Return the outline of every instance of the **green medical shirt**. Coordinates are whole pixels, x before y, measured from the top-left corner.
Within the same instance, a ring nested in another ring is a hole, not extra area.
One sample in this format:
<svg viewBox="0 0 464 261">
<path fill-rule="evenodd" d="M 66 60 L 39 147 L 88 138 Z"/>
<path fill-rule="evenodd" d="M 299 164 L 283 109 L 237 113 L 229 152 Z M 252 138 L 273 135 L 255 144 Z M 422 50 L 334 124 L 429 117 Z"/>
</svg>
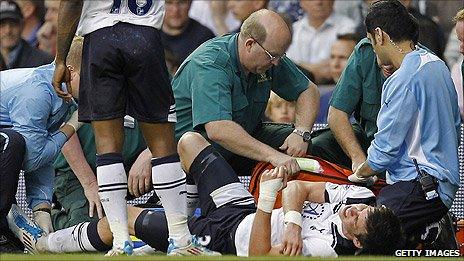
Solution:
<svg viewBox="0 0 464 261">
<path fill-rule="evenodd" d="M 139 155 L 146 147 L 145 141 L 136 121 L 131 124 L 132 121 L 125 120 L 125 137 L 122 155 L 123 155 L 123 163 L 127 171 L 128 171 Z M 95 174 L 96 168 L 96 151 L 95 138 L 91 124 L 85 124 L 78 130 L 77 134 L 82 147 L 83 152 L 86 159 Z M 61 152 L 57 157 L 54 162 L 55 171 L 65 172 L 71 170 L 71 169 L 64 156 Z"/>
<path fill-rule="evenodd" d="M 376 55 L 373 50 L 368 38 L 364 38 L 356 45 L 355 49 L 348 60 L 347 65 L 340 78 L 335 88 L 330 101 L 330 105 L 350 115 L 354 112 L 354 116 L 356 120 L 362 127 L 366 133 L 367 137 L 372 140 L 377 130 L 376 120 L 381 106 L 381 99 L 382 85 L 386 79 L 382 73 L 377 63 Z"/>
<path fill-rule="evenodd" d="M 195 130 L 204 133 L 204 124 L 212 121 L 225 120 L 232 120 L 242 126 L 248 133 L 252 133 L 261 121 L 270 95 L 271 89 L 282 98 L 291 101 L 296 101 L 301 93 L 308 88 L 310 82 L 292 61 L 285 57 L 278 66 L 274 66 L 263 74 L 246 74 L 239 61 L 237 46 L 238 33 L 215 38 L 204 43 L 187 58 L 180 67 L 173 79 L 172 83 L 176 106 L 177 121 L 176 128 L 176 138 L 179 139 L 185 132 Z"/>
</svg>

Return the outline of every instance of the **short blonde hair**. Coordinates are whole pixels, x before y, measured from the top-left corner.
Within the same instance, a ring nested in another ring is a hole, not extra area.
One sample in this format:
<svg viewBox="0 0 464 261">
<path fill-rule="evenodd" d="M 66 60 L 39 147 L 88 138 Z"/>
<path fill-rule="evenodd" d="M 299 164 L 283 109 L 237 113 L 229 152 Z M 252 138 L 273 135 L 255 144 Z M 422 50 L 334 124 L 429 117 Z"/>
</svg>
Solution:
<svg viewBox="0 0 464 261">
<path fill-rule="evenodd" d="M 462 9 L 458 11 L 456 15 L 453 19 L 454 22 L 464 21 L 464 9 Z"/>
<path fill-rule="evenodd" d="M 83 42 L 83 37 L 77 36 L 75 36 L 72 42 L 67 56 L 66 63 L 68 65 L 72 66 L 76 69 L 74 70 L 80 71 L 81 67 L 82 56 Z"/>
<path fill-rule="evenodd" d="M 272 107 L 278 104 L 285 103 L 287 102 L 295 104 L 295 102 L 291 102 L 287 101 L 279 96 L 275 93 L 271 91 L 270 98 L 269 98 L 265 112 L 265 116 L 269 119 L 272 112 Z"/>
</svg>

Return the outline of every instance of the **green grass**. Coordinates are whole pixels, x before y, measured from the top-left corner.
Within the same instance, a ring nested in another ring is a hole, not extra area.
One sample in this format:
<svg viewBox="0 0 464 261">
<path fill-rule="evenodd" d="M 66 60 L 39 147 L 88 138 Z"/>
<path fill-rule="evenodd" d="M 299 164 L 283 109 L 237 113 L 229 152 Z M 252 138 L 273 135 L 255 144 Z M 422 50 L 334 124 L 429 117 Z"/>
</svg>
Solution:
<svg viewBox="0 0 464 261">
<path fill-rule="evenodd" d="M 44 260 L 48 261 L 59 260 L 71 261 L 76 260 L 261 260 L 265 261 L 280 260 L 322 260 L 319 258 L 297 257 L 262 257 L 242 258 L 234 256 L 210 257 L 201 256 L 193 257 L 169 257 L 162 255 L 140 256 L 137 257 L 131 256 L 132 257 L 122 256 L 108 258 L 103 256 L 103 254 L 80 254 L 44 254 L 40 255 L 10 254 L 0 254 L 0 261 L 9 260 Z M 459 258 L 445 258 L 447 257 L 435 258 L 426 257 L 420 258 L 404 258 L 380 256 L 381 257 L 367 256 L 360 256 L 358 257 L 353 256 L 349 257 L 341 257 L 334 259 L 322 259 L 325 260 L 389 260 L 447 260 L 463 260 Z"/>
</svg>

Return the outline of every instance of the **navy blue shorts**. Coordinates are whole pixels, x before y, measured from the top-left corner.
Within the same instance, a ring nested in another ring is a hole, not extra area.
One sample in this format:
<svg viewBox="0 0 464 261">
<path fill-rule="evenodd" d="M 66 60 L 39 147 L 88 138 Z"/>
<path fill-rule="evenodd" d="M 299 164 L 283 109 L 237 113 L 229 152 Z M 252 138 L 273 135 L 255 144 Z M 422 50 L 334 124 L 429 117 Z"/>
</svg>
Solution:
<svg viewBox="0 0 464 261">
<path fill-rule="evenodd" d="M 129 24 L 120 22 L 113 26 L 99 29 L 89 34 L 84 37 L 79 96 L 79 120 L 84 122 L 115 119 L 130 115 L 139 121 L 148 123 L 175 122 L 175 104 L 164 55 L 164 48 L 161 42 L 160 31 L 152 27 Z"/>
<path fill-rule="evenodd" d="M 448 211 L 448 209 L 439 197 L 430 200 L 426 200 L 424 192 L 419 181 L 415 180 L 409 181 L 400 181 L 382 188 L 377 198 L 377 204 L 386 206 L 390 209 L 397 215 L 401 222 L 403 229 L 407 236 L 416 236 L 424 231 L 425 227 L 443 218 Z"/>
</svg>

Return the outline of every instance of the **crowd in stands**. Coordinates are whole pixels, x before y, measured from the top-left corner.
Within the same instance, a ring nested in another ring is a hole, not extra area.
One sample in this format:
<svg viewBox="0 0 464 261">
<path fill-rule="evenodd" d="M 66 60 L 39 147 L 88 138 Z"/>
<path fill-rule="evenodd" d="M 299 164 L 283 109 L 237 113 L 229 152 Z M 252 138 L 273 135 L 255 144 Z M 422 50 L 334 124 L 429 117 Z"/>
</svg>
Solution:
<svg viewBox="0 0 464 261">
<path fill-rule="evenodd" d="M 389 49 L 380 57 L 376 41 L 386 41 L 386 29 L 376 26 L 367 32 L 365 22 L 371 5 L 377 0 L 165 0 L 165 12 L 158 39 L 162 44 L 166 66 L 171 81 L 173 94 L 169 98 L 173 100 L 177 119 L 175 130 L 157 131 L 166 136 L 176 132 L 169 146 L 190 139 L 212 151 L 209 141 L 238 174 L 249 173 L 258 161 L 268 162 L 276 166 L 285 166 L 287 172 L 294 174 L 300 170 L 295 158 L 310 154 L 335 163 L 353 172 L 352 182 L 365 184 L 374 173 L 372 169 L 366 169 L 373 161 L 368 155 L 378 129 L 381 105 L 391 103 L 382 96 L 382 86 L 386 86 L 393 71 L 393 58 L 386 64 L 387 59 L 405 53 L 406 48 L 411 52 L 426 50 L 435 54 L 425 64 L 438 57 L 446 63 L 440 69 L 451 72 L 452 82 L 444 76 L 444 87 L 454 86 L 457 94 L 462 124 L 464 118 L 463 83 L 464 26 L 461 0 L 399 0 L 406 15 L 411 14 L 417 22 L 418 35 L 408 34 L 406 39 L 394 39 L 390 36 Z M 53 166 L 55 173 L 55 209 L 51 211 L 50 231 L 67 228 L 83 222 L 95 222 L 103 216 L 103 206 L 99 201 L 97 174 L 99 144 L 94 143 L 96 134 L 91 124 L 77 123 L 77 110 L 71 102 L 59 105 L 72 107 L 66 117 L 60 114 L 60 121 L 70 117 L 76 122 L 62 122 L 61 129 L 67 126 L 66 139 L 58 150 Z M 59 53 L 58 39 L 60 1 L 48 0 L 0 0 L 0 70 L 35 67 L 52 63 Z M 122 149 L 129 193 L 137 198 L 155 187 L 152 172 L 156 167 L 150 151 L 154 145 L 146 142 L 142 133 L 147 126 L 126 114 L 123 119 L 124 128 L 120 136 L 125 140 Z M 70 68 L 72 84 L 79 86 L 80 68 L 91 74 L 85 64 L 89 57 L 79 55 L 78 68 Z M 452 201 L 439 204 L 435 214 L 441 218 L 450 208 Z M 396 131 L 386 126 L 392 111 L 385 108 L 380 123 L 384 123 L 383 131 Z M 195 182 L 186 178 L 187 197 L 199 198 L 197 188 L 191 192 L 187 186 L 195 186 Z M 384 179 L 387 168 L 379 162 L 375 170 L 379 177 Z M 310 132 L 314 123 L 328 124 L 326 129 Z M 449 126 L 454 126 L 457 118 L 453 107 Z M 158 206 L 160 199 L 156 194 L 148 202 Z M 418 237 L 418 224 L 413 224 L 410 232 Z M 440 141 L 445 151 L 455 144 Z M 208 141 L 191 134 L 191 130 L 202 134 Z M 47 78 L 51 82 L 53 68 L 48 68 Z M 152 62 L 159 64 L 160 72 L 165 70 L 164 63 Z M 398 139 L 399 147 L 405 139 L 401 135 Z M 77 44 L 86 48 L 86 39 Z M 387 198 L 386 206 L 397 199 Z M 260 66 L 260 59 L 267 62 L 267 66 Z M 263 56 L 255 56 L 257 47 Z M 454 142 L 452 135 L 442 135 Z M 378 159 L 388 160 L 378 152 Z M 416 116 L 418 108 L 409 110 Z M 223 86 L 233 86 L 225 92 Z M 279 124 L 267 125 L 261 121 Z M 180 165 L 181 159 L 177 158 L 175 163 Z M 261 24 L 268 26 L 260 31 Z M 436 113 L 434 107 L 426 107 Z M 189 150 L 186 144 L 183 153 Z M 404 33 L 395 31 L 391 35 Z M 382 137 L 376 135 L 379 143 Z"/>
<path fill-rule="evenodd" d="M 304 73 L 321 86 L 329 86 L 327 94 L 322 99 L 320 107 L 321 111 L 317 123 L 326 123 L 331 90 L 343 70 L 347 60 L 356 43 L 365 36 L 364 19 L 370 4 L 376 0 L 314 0 L 306 1 L 292 0 L 286 1 L 252 0 L 230 1 L 176 0 L 167 0 L 162 39 L 165 46 L 167 60 L 176 69 L 191 52 L 204 42 L 216 36 L 239 32 L 241 24 L 251 13 L 262 8 L 268 8 L 282 14 L 291 26 L 293 34 L 292 42 L 286 53 L 288 57 L 294 61 Z M 2 31 L 1 44 L 0 70 L 38 66 L 49 63 L 55 54 L 59 1 L 47 0 L 17 0 L 21 13 L 14 17 L 1 16 Z M 453 74 L 457 87 L 462 81 L 458 75 L 463 56 L 459 54 L 459 45 L 452 18 L 462 4 L 459 0 L 447 0 L 441 6 L 438 1 L 418 0 L 401 0 L 413 16 L 418 20 L 420 28 L 419 42 L 445 61 Z M 462 111 L 462 88 L 456 88 L 461 98 L 460 105 Z M 172 74 L 176 71 L 171 69 Z"/>
</svg>

